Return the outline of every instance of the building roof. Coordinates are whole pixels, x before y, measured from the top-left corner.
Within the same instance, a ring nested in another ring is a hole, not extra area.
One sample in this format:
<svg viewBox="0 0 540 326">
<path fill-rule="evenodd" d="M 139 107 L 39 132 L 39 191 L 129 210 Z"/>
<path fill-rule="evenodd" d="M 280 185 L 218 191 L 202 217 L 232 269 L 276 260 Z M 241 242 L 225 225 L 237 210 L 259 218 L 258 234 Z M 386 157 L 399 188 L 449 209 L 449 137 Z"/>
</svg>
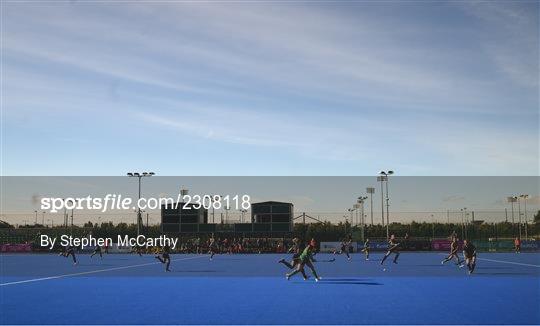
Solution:
<svg viewBox="0 0 540 326">
<path fill-rule="evenodd" d="M 293 203 L 282 202 L 274 201 L 267 201 L 263 202 L 254 203 L 250 204 L 253 206 L 254 205 L 260 205 L 264 204 L 266 205 L 270 204 L 270 205 L 274 204 L 278 204 L 293 205 Z"/>
</svg>

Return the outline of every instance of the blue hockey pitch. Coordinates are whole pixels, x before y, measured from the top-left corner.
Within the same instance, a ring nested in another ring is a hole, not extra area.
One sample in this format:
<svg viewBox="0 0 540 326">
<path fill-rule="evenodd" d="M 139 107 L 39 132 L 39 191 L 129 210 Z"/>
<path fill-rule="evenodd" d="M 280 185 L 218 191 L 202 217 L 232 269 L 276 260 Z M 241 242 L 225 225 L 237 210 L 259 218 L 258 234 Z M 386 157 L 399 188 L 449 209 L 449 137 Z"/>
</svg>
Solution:
<svg viewBox="0 0 540 326">
<path fill-rule="evenodd" d="M 23 254 L 1 255 L 0 306 L 0 323 L 5 324 L 536 324 L 540 324 L 540 253 L 480 253 L 476 271 L 472 276 L 452 263 L 441 265 L 442 253 L 416 253 L 402 252 L 398 264 L 392 264 L 391 256 L 385 263 L 386 272 L 379 263 L 382 253 L 373 253 L 370 261 L 365 261 L 362 255 L 355 254 L 350 262 L 343 256 L 336 256 L 336 262 L 319 262 L 315 265 L 323 280 L 316 282 L 311 278 L 305 282 L 299 274 L 287 282 L 285 275 L 287 269 L 276 261 L 290 255 L 218 255 L 210 262 L 208 255 L 172 255 L 171 272 L 165 272 L 163 266 L 151 255 L 110 254 L 101 259 L 87 255 L 78 255 L 79 265 L 73 266 L 70 259 L 50 254 Z M 332 256 L 319 253 L 318 260 L 328 260 Z"/>
</svg>

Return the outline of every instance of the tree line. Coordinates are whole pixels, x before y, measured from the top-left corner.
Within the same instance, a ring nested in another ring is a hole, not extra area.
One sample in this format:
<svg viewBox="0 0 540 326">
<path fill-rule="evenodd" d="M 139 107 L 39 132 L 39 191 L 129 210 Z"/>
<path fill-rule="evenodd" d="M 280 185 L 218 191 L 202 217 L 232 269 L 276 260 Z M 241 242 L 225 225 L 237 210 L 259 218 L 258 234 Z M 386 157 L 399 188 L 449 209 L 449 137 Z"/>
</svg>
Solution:
<svg viewBox="0 0 540 326">
<path fill-rule="evenodd" d="M 482 222 L 469 223 L 465 225 L 454 223 L 439 223 L 417 222 L 413 221 L 409 223 L 391 223 L 388 228 L 389 234 L 394 234 L 400 238 L 407 234 L 413 238 L 431 239 L 436 238 L 445 238 L 455 233 L 458 237 L 480 240 L 503 238 L 513 238 L 519 236 L 538 239 L 540 235 L 540 210 L 535 215 L 533 224 L 517 223 L 504 222 L 490 223 Z M 353 226 L 349 223 L 338 223 L 323 222 L 319 223 L 294 224 L 292 234 L 283 234 L 279 236 L 298 236 L 305 239 L 315 238 L 319 241 L 339 241 L 351 235 L 356 242 L 361 239 L 363 234 L 364 238 L 377 239 L 385 239 L 387 233 L 386 226 L 378 225 L 366 225 L 364 229 L 359 226 Z M 89 221 L 82 226 L 63 227 L 59 226 L 52 228 L 40 225 L 32 225 L 22 226 L 15 230 L 12 226 L 2 228 L 4 234 L 15 234 L 26 231 L 27 235 L 43 232 L 48 234 L 63 233 L 67 232 L 79 235 L 91 234 L 96 237 L 115 237 L 119 235 L 137 236 L 137 224 L 103 222 L 99 224 Z M 141 233 L 153 237 L 158 236 L 162 233 L 159 225 L 142 226 Z M 216 236 L 227 237 L 271 237 L 271 234 L 232 234 L 225 232 L 217 232 Z M 198 235 L 186 235 L 186 237 Z M 209 235 L 201 235 L 206 238 Z"/>
</svg>

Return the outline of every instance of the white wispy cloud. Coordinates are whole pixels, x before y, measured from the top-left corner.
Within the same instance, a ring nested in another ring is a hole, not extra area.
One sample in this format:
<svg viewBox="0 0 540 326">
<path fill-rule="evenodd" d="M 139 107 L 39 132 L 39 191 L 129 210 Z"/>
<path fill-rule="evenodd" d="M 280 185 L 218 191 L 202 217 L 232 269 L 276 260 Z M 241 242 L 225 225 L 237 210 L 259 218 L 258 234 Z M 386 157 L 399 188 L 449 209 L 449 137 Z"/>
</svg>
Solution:
<svg viewBox="0 0 540 326">
<path fill-rule="evenodd" d="M 539 75 L 540 63 L 538 59 L 539 52 L 538 41 L 540 37 L 538 7 L 538 2 L 521 2 L 496 1 L 490 2 L 473 1 L 469 2 L 456 2 L 455 4 L 472 16 L 477 17 L 486 24 L 485 28 L 498 37 L 486 38 L 481 45 L 487 54 L 487 59 L 491 60 L 500 71 L 505 74 L 513 81 L 522 86 L 537 90 L 539 86 Z"/>
<path fill-rule="evenodd" d="M 266 3 L 145 3 L 117 4 L 73 3 L 37 4 L 10 3 L 5 5 L 3 44 L 7 117 L 13 119 L 20 115 L 48 118 L 45 109 L 58 117 L 64 112 L 89 116 L 105 114 L 119 125 L 118 138 L 124 137 L 127 121 L 147 123 L 152 133 L 166 128 L 205 141 L 256 147 L 286 148 L 312 159 L 361 162 L 369 158 L 373 164 L 392 163 L 411 173 L 439 173 L 461 171 L 473 173 L 537 173 L 539 160 L 538 125 L 531 122 L 538 117 L 538 14 L 507 3 L 443 3 L 432 10 L 444 10 L 460 19 L 464 13 L 469 25 L 457 26 L 436 21 L 428 15 L 420 17 L 404 13 L 393 15 L 381 12 L 388 4 L 359 3 L 308 5 L 300 3 Z"/>
<path fill-rule="evenodd" d="M 315 98 L 320 91 L 329 95 L 347 96 L 350 101 L 376 101 L 381 104 L 390 104 L 410 109 L 449 110 L 455 111 L 465 107 L 482 112 L 499 111 L 495 108 L 485 109 L 485 104 L 498 105 L 487 95 L 492 94 L 495 86 L 492 80 L 456 73 L 452 66 L 454 58 L 445 53 L 446 49 L 436 49 L 427 44 L 404 46 L 400 38 L 417 38 L 418 30 L 402 32 L 404 23 L 395 23 L 384 26 L 364 17 L 355 21 L 343 21 L 331 14 L 294 6 L 271 6 L 267 4 L 251 4 L 220 6 L 204 4 L 181 4 L 172 6 L 127 6 L 107 8 L 111 15 L 146 23 L 119 25 L 116 20 L 100 19 L 81 13 L 70 19 L 63 18 L 72 10 L 51 10 L 52 15 L 39 15 L 34 23 L 51 31 L 34 30 L 26 35 L 20 33 L 6 34 L 4 45 L 6 49 L 52 61 L 75 66 L 88 71 L 179 91 L 208 92 L 224 86 L 239 87 L 241 91 L 249 89 L 252 81 L 261 87 L 278 87 L 280 93 L 292 93 Z M 498 51 L 491 59 L 502 64 L 509 57 Z M 523 70 L 508 64 L 504 69 L 522 77 Z M 196 85 L 213 79 L 218 85 Z M 41 42 L 29 42 L 24 36 L 32 39 L 39 37 Z M 343 38 L 356 40 L 343 43 Z M 300 29 L 297 21 L 303 22 Z"/>
</svg>

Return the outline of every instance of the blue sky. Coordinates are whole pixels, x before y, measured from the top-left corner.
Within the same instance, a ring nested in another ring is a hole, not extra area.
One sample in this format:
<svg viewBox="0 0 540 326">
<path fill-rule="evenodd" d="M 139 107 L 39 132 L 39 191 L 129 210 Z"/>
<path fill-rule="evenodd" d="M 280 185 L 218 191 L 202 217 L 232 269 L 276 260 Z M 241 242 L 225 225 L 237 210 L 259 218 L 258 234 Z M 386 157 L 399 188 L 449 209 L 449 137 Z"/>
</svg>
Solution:
<svg viewBox="0 0 540 326">
<path fill-rule="evenodd" d="M 382 169 L 393 169 L 400 175 L 539 175 L 539 2 L 244 2 L 140 2 L 2 2 L 2 175 L 123 175 L 130 170 L 152 170 L 160 175 L 373 175 Z"/>
</svg>

